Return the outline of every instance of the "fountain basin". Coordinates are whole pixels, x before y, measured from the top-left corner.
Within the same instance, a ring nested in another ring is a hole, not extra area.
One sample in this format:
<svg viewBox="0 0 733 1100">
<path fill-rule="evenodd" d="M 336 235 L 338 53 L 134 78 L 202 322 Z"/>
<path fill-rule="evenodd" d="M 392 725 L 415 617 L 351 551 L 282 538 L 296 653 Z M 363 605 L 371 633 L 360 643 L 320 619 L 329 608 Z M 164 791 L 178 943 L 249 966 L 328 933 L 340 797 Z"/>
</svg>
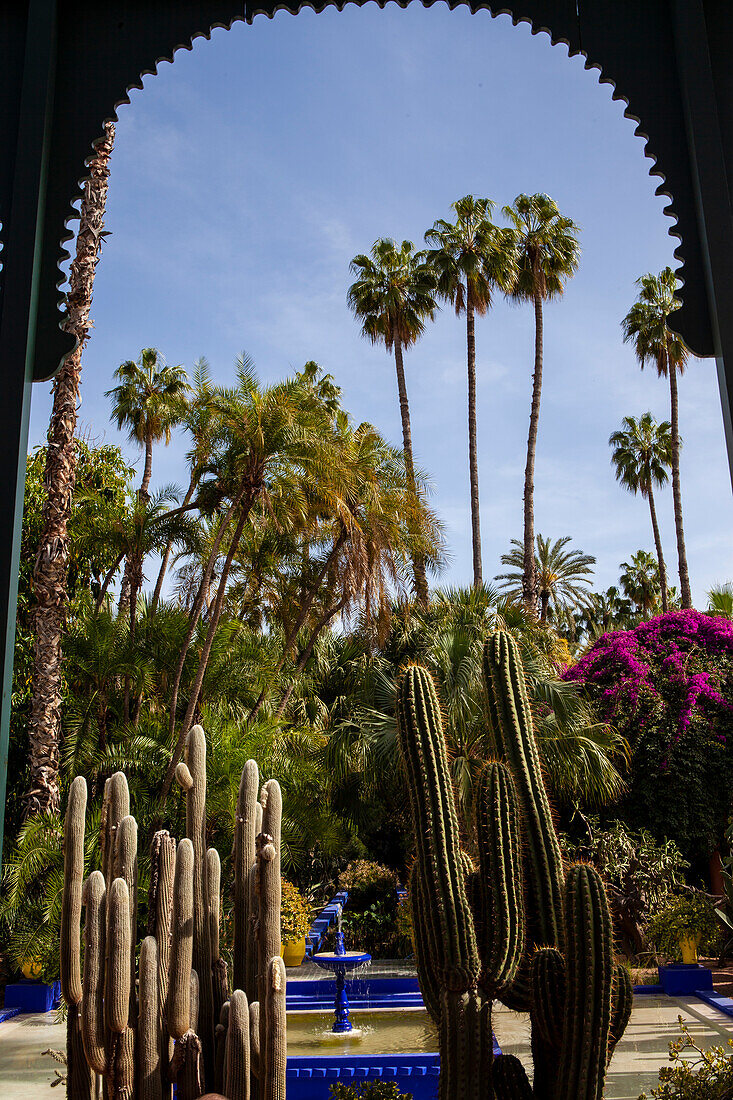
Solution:
<svg viewBox="0 0 733 1100">
<path fill-rule="evenodd" d="M 331 1032 L 332 1014 L 329 1010 L 288 1012 L 287 1100 L 328 1100 L 331 1085 L 338 1081 L 351 1085 L 367 1080 L 382 1080 L 396 1083 L 400 1091 L 412 1093 L 414 1100 L 436 1100 L 439 1073 L 438 1035 L 435 1026 L 424 1008 L 408 1012 L 353 1010 L 354 1032 L 336 1036 Z"/>
</svg>

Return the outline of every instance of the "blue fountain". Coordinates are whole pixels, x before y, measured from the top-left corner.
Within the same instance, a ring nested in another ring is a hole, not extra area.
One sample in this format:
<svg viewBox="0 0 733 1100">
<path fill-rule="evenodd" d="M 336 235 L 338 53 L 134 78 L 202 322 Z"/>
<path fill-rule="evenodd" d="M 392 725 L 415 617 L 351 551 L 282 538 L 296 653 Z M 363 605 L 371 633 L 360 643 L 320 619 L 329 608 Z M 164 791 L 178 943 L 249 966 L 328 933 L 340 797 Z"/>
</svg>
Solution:
<svg viewBox="0 0 733 1100">
<path fill-rule="evenodd" d="M 336 992 L 334 1005 L 335 1019 L 331 1030 L 335 1034 L 346 1034 L 354 1031 L 349 1016 L 349 1005 L 346 989 L 346 974 L 371 962 L 371 954 L 345 950 L 342 928 L 342 906 L 339 905 L 337 918 L 336 947 L 334 953 L 320 952 L 312 956 L 314 962 L 321 968 L 333 972 L 336 980 Z"/>
</svg>

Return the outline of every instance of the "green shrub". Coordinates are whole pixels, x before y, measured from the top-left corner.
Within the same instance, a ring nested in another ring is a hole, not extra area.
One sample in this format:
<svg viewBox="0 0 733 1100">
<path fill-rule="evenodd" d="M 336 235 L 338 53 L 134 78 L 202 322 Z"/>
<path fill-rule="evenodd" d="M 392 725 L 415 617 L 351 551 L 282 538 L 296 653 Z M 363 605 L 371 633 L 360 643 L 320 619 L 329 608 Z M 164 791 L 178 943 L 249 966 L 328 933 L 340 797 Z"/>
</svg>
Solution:
<svg viewBox="0 0 733 1100">
<path fill-rule="evenodd" d="M 281 879 L 282 892 L 281 909 L 281 938 L 283 943 L 297 942 L 307 935 L 311 925 L 310 910 L 308 904 L 295 886 L 286 879 Z"/>
<path fill-rule="evenodd" d="M 716 1047 L 704 1051 L 694 1042 L 683 1019 L 679 1016 L 679 1022 L 682 1032 L 681 1038 L 670 1044 L 670 1059 L 675 1065 L 661 1068 L 659 1072 L 659 1085 L 651 1090 L 652 1100 L 728 1100 L 733 1094 L 733 1055 L 722 1047 Z M 685 1050 L 696 1052 L 697 1057 L 686 1059 L 680 1055 Z M 646 1093 L 642 1093 L 638 1100 L 649 1100 Z M 733 1040 L 728 1040 L 728 1046 L 733 1048 Z"/>
<path fill-rule="evenodd" d="M 412 1100 L 412 1093 L 402 1093 L 394 1082 L 386 1082 L 378 1081 L 366 1081 L 356 1085 L 347 1085 L 340 1083 L 335 1083 L 330 1086 L 330 1093 L 332 1100 Z"/>
<path fill-rule="evenodd" d="M 396 896 L 397 878 L 395 872 L 384 866 L 368 860 L 359 860 L 350 863 L 340 875 L 338 880 L 339 888 L 349 892 L 349 905 L 355 908 L 365 907 L 375 900 L 383 901 L 392 899 L 396 908 Z"/>
<path fill-rule="evenodd" d="M 347 906 L 343 914 L 343 924 L 349 948 L 367 951 L 375 957 L 403 957 L 411 951 L 398 930 L 397 921 L 397 877 L 393 871 L 375 862 L 360 860 L 351 863 L 339 877 L 339 887 L 348 891 L 349 895 Z"/>
<path fill-rule="evenodd" d="M 661 954 L 675 959 L 680 956 L 680 939 L 686 937 L 697 939 L 698 945 L 706 953 L 713 949 L 719 935 L 719 929 L 713 908 L 704 895 L 696 892 L 691 892 L 672 898 L 650 921 L 647 928 L 648 936 Z"/>
</svg>

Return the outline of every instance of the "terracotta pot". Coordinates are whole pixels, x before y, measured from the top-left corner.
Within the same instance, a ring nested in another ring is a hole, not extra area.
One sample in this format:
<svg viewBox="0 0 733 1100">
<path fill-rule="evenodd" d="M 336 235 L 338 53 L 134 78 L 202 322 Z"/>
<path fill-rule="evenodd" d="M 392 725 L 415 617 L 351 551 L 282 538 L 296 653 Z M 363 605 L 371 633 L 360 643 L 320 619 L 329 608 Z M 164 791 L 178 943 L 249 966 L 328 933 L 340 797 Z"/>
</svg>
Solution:
<svg viewBox="0 0 733 1100">
<path fill-rule="evenodd" d="M 292 941 L 284 944 L 283 958 L 286 966 L 297 966 L 301 965 L 305 957 L 306 945 L 305 937 L 297 941 Z"/>
</svg>

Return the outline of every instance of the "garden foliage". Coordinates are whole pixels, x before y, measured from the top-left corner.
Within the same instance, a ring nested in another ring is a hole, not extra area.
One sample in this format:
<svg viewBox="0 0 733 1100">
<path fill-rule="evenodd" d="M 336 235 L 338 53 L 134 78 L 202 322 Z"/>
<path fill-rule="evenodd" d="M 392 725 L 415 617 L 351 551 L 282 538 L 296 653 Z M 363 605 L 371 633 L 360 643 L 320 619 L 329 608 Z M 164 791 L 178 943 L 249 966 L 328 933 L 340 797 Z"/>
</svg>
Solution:
<svg viewBox="0 0 733 1100">
<path fill-rule="evenodd" d="M 659 1085 L 651 1090 L 652 1100 L 728 1100 L 733 1094 L 733 1054 L 720 1047 L 703 1050 L 696 1044 L 683 1020 L 679 1017 L 682 1036 L 670 1045 L 670 1059 L 674 1065 L 661 1068 L 659 1075 Z M 683 1057 L 684 1051 L 695 1051 L 696 1057 Z M 651 1100 L 643 1092 L 638 1100 Z M 733 1048 L 733 1040 L 729 1040 L 728 1046 Z"/>
<path fill-rule="evenodd" d="M 623 813 L 632 826 L 645 826 L 657 837 L 674 839 L 687 859 L 708 858 L 724 833 L 730 805 L 730 791 L 733 778 L 733 622 L 691 610 L 663 614 L 632 629 L 607 633 L 566 673 L 566 680 L 585 683 L 603 718 L 614 725 L 630 744 L 633 755 L 628 777 L 629 791 L 623 802 Z"/>
</svg>

